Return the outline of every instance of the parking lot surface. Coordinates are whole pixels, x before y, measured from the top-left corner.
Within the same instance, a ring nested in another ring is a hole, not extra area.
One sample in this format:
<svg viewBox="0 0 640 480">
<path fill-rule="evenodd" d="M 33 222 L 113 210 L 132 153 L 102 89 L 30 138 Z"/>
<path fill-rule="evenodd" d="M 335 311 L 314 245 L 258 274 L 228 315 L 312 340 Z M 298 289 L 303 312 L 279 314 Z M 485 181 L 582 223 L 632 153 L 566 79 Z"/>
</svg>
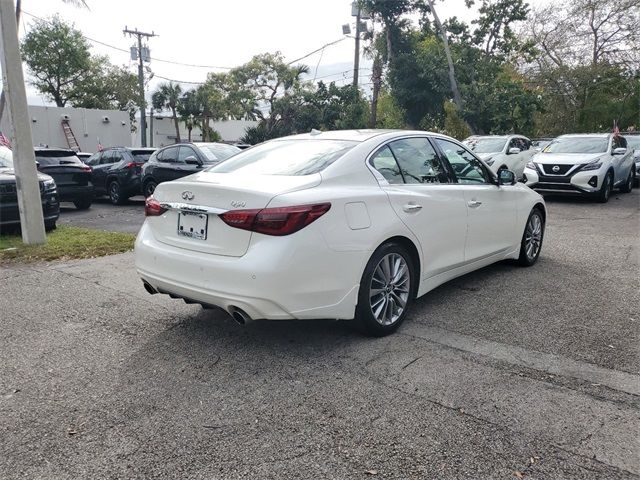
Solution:
<svg viewBox="0 0 640 480">
<path fill-rule="evenodd" d="M 137 233 L 144 221 L 144 197 L 140 196 L 130 198 L 124 205 L 113 206 L 106 197 L 95 199 L 91 207 L 87 210 L 77 210 L 72 203 L 64 202 L 61 205 L 61 215 L 58 221 L 58 225 L 70 225 L 88 228 L 129 233 Z"/>
<path fill-rule="evenodd" d="M 9 267 L 0 270 L 0 308 L 3 318 L 0 345 L 0 478 L 192 478 L 197 479 L 274 478 L 436 478 L 440 479 L 529 478 L 640 478 L 640 195 L 636 189 L 632 194 L 614 196 L 608 204 L 550 198 L 546 239 L 539 264 L 525 270 L 504 262 L 449 282 L 418 300 L 399 333 L 382 339 L 364 338 L 342 321 L 255 322 L 241 328 L 225 314 L 145 292 L 136 276 L 131 253 L 91 260 Z M 111 205 L 96 205 L 88 212 L 63 211 L 61 221 L 96 227 L 122 219 L 132 230 L 143 208 L 133 202 L 108 218 Z"/>
</svg>

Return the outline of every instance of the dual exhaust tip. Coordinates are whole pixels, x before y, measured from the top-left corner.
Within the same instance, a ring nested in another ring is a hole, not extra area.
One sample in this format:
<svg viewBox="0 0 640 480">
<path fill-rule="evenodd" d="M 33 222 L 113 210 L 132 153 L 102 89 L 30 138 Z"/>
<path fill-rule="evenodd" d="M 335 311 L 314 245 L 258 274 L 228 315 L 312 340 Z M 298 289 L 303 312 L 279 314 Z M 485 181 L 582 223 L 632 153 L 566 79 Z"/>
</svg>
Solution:
<svg viewBox="0 0 640 480">
<path fill-rule="evenodd" d="M 238 307 L 234 306 L 229 306 L 228 311 L 229 315 L 240 325 L 245 325 L 249 323 L 253 320 L 245 311 Z M 173 298 L 182 298 L 186 303 L 191 304 L 196 303 L 200 303 L 203 308 L 209 309 L 213 306 L 182 297 L 179 297 L 173 294 L 168 294 Z M 148 283 L 147 281 L 143 280 L 143 285 L 146 291 L 150 294 L 165 293 L 158 290 Z"/>
</svg>

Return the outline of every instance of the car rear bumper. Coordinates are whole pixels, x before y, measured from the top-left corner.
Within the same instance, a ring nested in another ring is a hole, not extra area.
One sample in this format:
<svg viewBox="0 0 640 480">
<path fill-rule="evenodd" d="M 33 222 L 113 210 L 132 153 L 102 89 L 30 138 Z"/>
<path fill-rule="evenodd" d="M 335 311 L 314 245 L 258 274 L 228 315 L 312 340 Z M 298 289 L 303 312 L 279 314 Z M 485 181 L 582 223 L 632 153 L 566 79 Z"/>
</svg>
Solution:
<svg viewBox="0 0 640 480">
<path fill-rule="evenodd" d="M 218 306 L 230 312 L 235 308 L 243 309 L 252 319 L 350 319 L 354 317 L 360 278 L 370 252 L 339 252 L 328 248 L 321 234 L 311 226 L 293 234 L 303 237 L 290 242 L 290 237 L 271 237 L 257 234 L 258 240 L 252 241 L 246 254 L 240 257 L 234 257 L 196 252 L 162 243 L 155 238 L 147 221 L 139 232 L 135 247 L 136 268 L 141 278 L 156 290 L 199 303 Z"/>
<path fill-rule="evenodd" d="M 79 198 L 93 197 L 94 193 L 94 188 L 92 184 L 88 185 L 58 185 L 58 190 L 60 201 L 72 201 Z"/>
</svg>

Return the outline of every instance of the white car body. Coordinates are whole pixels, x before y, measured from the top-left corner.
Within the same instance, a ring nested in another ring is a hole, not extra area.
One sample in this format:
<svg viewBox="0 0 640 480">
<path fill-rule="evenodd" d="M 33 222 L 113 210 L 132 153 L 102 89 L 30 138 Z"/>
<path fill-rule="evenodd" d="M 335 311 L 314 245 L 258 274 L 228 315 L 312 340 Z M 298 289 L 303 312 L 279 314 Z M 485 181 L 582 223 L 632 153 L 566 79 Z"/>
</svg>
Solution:
<svg viewBox="0 0 640 480">
<path fill-rule="evenodd" d="M 581 195 L 598 194 L 607 175 L 612 174 L 613 188 L 625 185 L 634 166 L 632 150 L 628 149 L 623 153 L 614 153 L 614 136 L 610 134 L 572 134 L 560 136 L 541 152 L 535 155 L 526 167 L 524 172 L 526 185 L 539 192 L 555 194 L 577 194 Z M 553 143 L 565 139 L 601 139 L 606 148 L 594 153 L 550 153 L 546 151 L 553 147 Z"/>
<path fill-rule="evenodd" d="M 468 146 L 496 173 L 501 169 L 507 169 L 513 171 L 518 179 L 522 178 L 525 166 L 536 152 L 535 148 L 533 148 L 531 140 L 521 135 L 506 135 L 504 136 L 474 136 L 464 140 L 463 143 Z M 474 147 L 478 142 L 485 140 L 494 140 L 494 144 L 499 145 L 494 151 L 477 151 Z"/>
<path fill-rule="evenodd" d="M 321 171 L 305 175 L 266 175 L 237 172 L 216 173 L 216 167 L 178 180 L 160 184 L 152 195 L 155 200 L 168 209 L 157 216 L 148 216 L 138 235 L 135 246 L 136 269 L 151 294 L 157 291 L 192 302 L 221 307 L 232 314 L 239 309 L 251 319 L 353 319 L 363 272 L 374 251 L 391 239 L 401 243 L 413 254 L 420 273 L 416 294 L 420 296 L 451 279 L 498 261 L 518 258 L 527 219 L 534 206 L 546 213 L 542 197 L 521 183 L 499 185 L 490 172 L 491 183 L 473 184 L 447 183 L 391 184 L 368 160 L 391 142 L 400 139 L 444 139 L 460 149 L 462 145 L 446 136 L 418 131 L 363 130 L 313 133 L 273 140 L 264 144 L 278 147 L 277 142 L 295 140 L 305 147 L 326 140 L 353 141 L 353 147 Z M 312 223 L 290 235 L 274 236 L 231 227 L 220 217 L 230 210 L 260 209 L 318 204 L 330 202 L 330 209 Z M 198 211 L 207 217 L 206 241 L 177 234 L 180 213 Z M 238 153 L 236 161 L 261 146 Z"/>
</svg>

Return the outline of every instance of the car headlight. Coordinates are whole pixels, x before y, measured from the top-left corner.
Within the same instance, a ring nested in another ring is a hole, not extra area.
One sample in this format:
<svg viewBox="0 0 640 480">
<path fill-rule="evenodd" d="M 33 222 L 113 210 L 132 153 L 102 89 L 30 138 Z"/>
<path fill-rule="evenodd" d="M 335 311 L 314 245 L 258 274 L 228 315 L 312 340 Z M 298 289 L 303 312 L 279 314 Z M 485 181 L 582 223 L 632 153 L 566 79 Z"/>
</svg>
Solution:
<svg viewBox="0 0 640 480">
<path fill-rule="evenodd" d="M 491 157 L 488 158 L 483 161 L 489 166 L 492 166 L 494 164 L 495 160 Z"/>
<path fill-rule="evenodd" d="M 591 162 L 593 163 L 589 163 L 582 166 L 581 170 L 583 171 L 587 171 L 598 170 L 602 165 L 602 163 L 600 162 Z"/>
<path fill-rule="evenodd" d="M 536 170 L 536 166 L 535 166 L 534 162 L 530 161 L 532 162 L 528 162 L 524 167 L 535 171 Z"/>
<path fill-rule="evenodd" d="M 48 179 L 43 182 L 43 186 L 45 191 L 51 191 L 56 189 L 56 184 L 54 180 L 52 179 Z"/>
</svg>

